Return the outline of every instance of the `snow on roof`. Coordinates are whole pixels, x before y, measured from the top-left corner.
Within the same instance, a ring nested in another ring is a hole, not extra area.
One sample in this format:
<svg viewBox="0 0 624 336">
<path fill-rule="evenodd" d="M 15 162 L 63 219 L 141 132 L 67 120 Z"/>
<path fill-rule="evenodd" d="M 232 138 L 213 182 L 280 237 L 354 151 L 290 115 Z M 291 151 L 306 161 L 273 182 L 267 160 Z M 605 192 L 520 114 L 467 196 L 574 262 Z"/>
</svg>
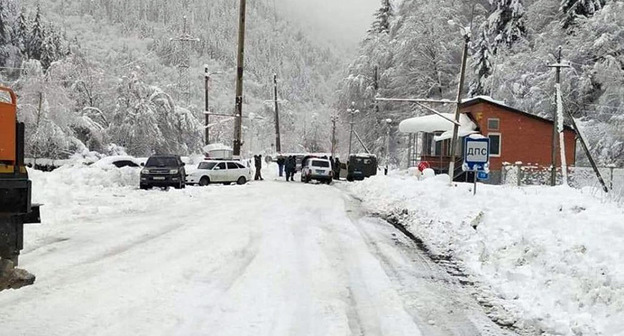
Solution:
<svg viewBox="0 0 624 336">
<path fill-rule="evenodd" d="M 230 147 L 223 144 L 210 144 L 208 145 L 207 145 L 202 148 L 204 152 L 217 151 L 232 151 L 234 150 Z"/>
<path fill-rule="evenodd" d="M 403 121 L 399 124 L 399 131 L 405 133 L 412 133 L 423 132 L 428 133 L 439 132 L 443 132 L 441 135 L 434 137 L 435 142 L 451 138 L 453 130 L 453 123 L 437 115 L 433 114 L 424 116 L 407 119 Z M 475 133 L 476 133 L 477 125 L 465 114 L 460 114 L 460 121 L 459 135 L 460 137 Z M 454 119 L 454 114 L 441 114 L 450 119 Z"/>
<path fill-rule="evenodd" d="M 493 98 L 489 96 L 481 95 L 482 96 L 477 96 L 464 100 L 462 100 L 462 104 L 465 103 L 471 102 L 479 99 L 488 101 L 492 103 L 500 105 L 507 106 L 504 101 L 496 100 Z"/>
</svg>

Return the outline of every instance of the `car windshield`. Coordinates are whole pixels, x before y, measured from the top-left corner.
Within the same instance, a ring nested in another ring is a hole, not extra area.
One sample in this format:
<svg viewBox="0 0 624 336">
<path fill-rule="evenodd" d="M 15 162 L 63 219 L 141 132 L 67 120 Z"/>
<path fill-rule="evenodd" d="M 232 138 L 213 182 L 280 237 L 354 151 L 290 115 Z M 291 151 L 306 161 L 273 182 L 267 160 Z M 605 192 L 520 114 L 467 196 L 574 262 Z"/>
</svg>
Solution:
<svg viewBox="0 0 624 336">
<path fill-rule="evenodd" d="M 176 158 L 172 157 L 150 157 L 147 162 L 145 166 L 148 167 L 174 167 L 178 165 L 177 162 Z"/>
<path fill-rule="evenodd" d="M 218 163 L 214 162 L 202 162 L 198 165 L 198 169 L 201 169 L 210 170 Z"/>
<path fill-rule="evenodd" d="M 317 167 L 327 168 L 330 167 L 330 163 L 327 161 L 313 160 L 312 162 L 312 166 Z"/>
</svg>

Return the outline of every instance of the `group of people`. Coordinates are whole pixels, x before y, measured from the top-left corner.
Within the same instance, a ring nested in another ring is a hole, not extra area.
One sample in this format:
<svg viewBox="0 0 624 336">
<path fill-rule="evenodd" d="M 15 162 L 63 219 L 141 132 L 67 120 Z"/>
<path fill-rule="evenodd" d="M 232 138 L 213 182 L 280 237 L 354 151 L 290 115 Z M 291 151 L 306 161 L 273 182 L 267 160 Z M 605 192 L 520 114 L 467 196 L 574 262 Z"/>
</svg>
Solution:
<svg viewBox="0 0 624 336">
<path fill-rule="evenodd" d="M 286 181 L 294 181 L 294 177 L 296 170 L 296 159 L 293 155 L 286 157 L 280 156 L 277 161 L 279 169 L 279 176 L 282 177 L 284 172 L 286 173 Z"/>
<path fill-rule="evenodd" d="M 292 155 L 287 157 L 282 156 L 278 157 L 277 162 L 279 169 L 279 177 L 283 177 L 284 173 L 286 173 L 286 181 L 294 181 L 294 176 L 296 172 L 296 157 Z M 264 180 L 261 174 L 262 164 L 262 155 L 254 155 L 255 180 Z M 331 163 L 333 172 L 334 172 L 333 177 L 335 180 L 339 180 L 340 173 L 341 167 L 341 161 L 337 158 L 334 160 L 331 156 L 329 159 Z"/>
</svg>

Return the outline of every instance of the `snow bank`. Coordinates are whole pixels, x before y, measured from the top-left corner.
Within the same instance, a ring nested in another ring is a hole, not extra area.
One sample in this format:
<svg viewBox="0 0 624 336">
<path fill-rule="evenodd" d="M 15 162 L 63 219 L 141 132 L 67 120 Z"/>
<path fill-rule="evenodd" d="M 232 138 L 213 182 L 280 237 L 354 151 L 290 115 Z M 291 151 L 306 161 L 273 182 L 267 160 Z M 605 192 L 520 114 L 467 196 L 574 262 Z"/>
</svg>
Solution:
<svg viewBox="0 0 624 336">
<path fill-rule="evenodd" d="M 434 178 L 418 182 L 414 177 L 398 176 L 379 176 L 348 186 L 349 191 L 363 198 L 364 205 L 368 210 L 385 214 L 408 213 L 404 218 L 408 229 L 423 240 L 434 253 L 450 255 L 460 262 L 473 277 L 491 287 L 500 298 L 500 303 L 521 319 L 514 323 L 520 327 L 534 328 L 548 335 L 624 335 L 624 246 L 621 242 L 624 235 L 624 210 L 615 204 L 601 200 L 593 189 L 578 190 L 566 187 L 519 187 L 479 185 L 476 197 L 472 196 L 471 185 L 462 183 L 449 187 L 446 179 Z"/>
</svg>

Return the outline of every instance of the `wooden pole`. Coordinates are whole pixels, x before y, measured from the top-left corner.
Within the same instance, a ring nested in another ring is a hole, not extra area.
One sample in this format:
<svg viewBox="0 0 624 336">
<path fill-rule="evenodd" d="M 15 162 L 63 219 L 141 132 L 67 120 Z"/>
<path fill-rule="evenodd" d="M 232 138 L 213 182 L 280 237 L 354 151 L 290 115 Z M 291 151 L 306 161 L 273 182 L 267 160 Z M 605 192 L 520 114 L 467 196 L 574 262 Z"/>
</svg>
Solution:
<svg viewBox="0 0 624 336">
<path fill-rule="evenodd" d="M 243 113 L 242 109 L 243 101 L 243 84 L 244 62 L 245 27 L 246 0 L 240 0 L 239 26 L 238 47 L 237 70 L 236 91 L 235 106 L 236 104 L 235 113 L 236 117 L 234 131 L 234 138 L 233 155 L 240 157 L 241 153 L 242 139 L 242 119 Z"/>
<path fill-rule="evenodd" d="M 449 172 L 450 179 L 449 184 L 452 184 L 454 179 L 455 159 L 457 147 L 459 128 L 459 124 L 461 108 L 461 98 L 463 90 L 464 84 L 465 74 L 468 52 L 468 46 L 470 41 L 470 37 L 467 33 L 464 37 L 464 45 L 460 75 L 460 79 L 458 87 L 456 106 L 455 115 L 454 119 L 456 123 L 453 128 L 453 135 L 451 145 L 451 149 L 449 167 Z"/>
<path fill-rule="evenodd" d="M 280 135 L 279 116 L 278 91 L 277 84 L 277 74 L 274 74 L 274 94 L 275 116 L 275 120 L 276 142 L 276 151 L 277 153 L 281 153 L 281 137 Z"/>
</svg>

